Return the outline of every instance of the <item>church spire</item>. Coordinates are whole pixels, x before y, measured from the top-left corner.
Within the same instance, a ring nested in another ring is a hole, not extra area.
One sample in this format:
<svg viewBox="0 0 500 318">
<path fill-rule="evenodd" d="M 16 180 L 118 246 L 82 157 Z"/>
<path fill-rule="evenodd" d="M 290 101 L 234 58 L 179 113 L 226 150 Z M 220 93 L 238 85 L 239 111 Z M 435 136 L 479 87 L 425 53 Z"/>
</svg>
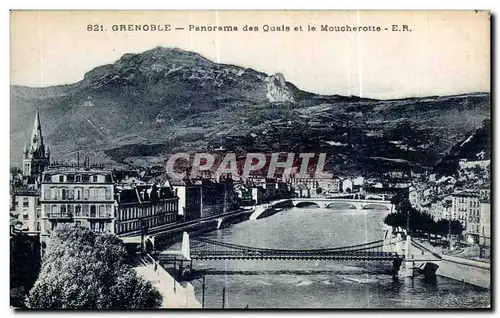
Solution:
<svg viewBox="0 0 500 318">
<path fill-rule="evenodd" d="M 40 157 L 41 158 L 45 156 L 45 147 L 43 142 L 43 138 L 39 113 L 39 110 L 37 109 L 34 122 L 33 124 L 33 128 L 31 138 L 31 150 L 34 156 L 36 157 Z"/>
</svg>

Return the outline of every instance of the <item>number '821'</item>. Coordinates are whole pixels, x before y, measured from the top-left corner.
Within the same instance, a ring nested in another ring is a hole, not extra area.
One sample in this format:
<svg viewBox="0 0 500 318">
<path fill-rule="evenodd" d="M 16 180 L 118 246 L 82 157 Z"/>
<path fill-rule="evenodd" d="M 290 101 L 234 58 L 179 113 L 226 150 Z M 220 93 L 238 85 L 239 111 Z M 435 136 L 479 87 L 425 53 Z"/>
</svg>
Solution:
<svg viewBox="0 0 500 318">
<path fill-rule="evenodd" d="M 87 31 L 104 31 L 104 27 L 103 25 L 95 24 L 94 25 L 90 24 L 88 25 L 87 26 Z"/>
</svg>

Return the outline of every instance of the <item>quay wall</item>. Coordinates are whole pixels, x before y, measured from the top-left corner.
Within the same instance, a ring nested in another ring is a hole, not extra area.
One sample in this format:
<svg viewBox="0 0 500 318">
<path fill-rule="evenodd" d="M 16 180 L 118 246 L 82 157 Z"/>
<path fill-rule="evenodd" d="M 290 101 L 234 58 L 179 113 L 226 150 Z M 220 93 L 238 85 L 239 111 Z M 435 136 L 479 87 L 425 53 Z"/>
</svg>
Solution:
<svg viewBox="0 0 500 318">
<path fill-rule="evenodd" d="M 154 263 L 157 262 L 148 255 L 141 259 L 140 265 L 134 268 L 138 275 L 151 282 L 153 286 L 155 286 L 163 297 L 161 308 L 201 308 L 202 306 L 200 302 L 196 299 L 194 289 L 190 283 L 186 283 L 182 285 L 173 278 L 163 267 L 158 264 L 155 267 Z"/>
<path fill-rule="evenodd" d="M 436 275 L 449 278 L 466 283 L 488 289 L 491 289 L 491 267 L 490 263 L 452 256 L 443 254 L 439 250 L 424 242 L 419 243 L 412 241 L 412 249 L 415 248 L 421 251 L 425 258 L 429 258 L 425 256 L 432 254 L 441 260 L 436 260 L 434 263 L 439 266 L 436 272 Z M 414 259 L 418 262 L 418 256 Z"/>
<path fill-rule="evenodd" d="M 491 273 L 489 264 L 482 262 L 471 260 L 450 256 L 442 255 L 442 260 L 438 263 L 439 267 L 436 274 L 445 277 L 453 279 L 484 288 L 491 289 Z"/>
</svg>

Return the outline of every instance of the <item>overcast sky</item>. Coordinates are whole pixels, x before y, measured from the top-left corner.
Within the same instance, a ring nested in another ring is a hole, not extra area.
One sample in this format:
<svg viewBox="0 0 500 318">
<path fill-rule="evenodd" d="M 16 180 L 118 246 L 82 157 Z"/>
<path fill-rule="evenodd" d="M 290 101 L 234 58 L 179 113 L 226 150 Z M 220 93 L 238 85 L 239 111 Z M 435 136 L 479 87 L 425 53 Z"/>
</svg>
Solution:
<svg viewBox="0 0 500 318">
<path fill-rule="evenodd" d="M 281 72 L 286 79 L 304 90 L 324 94 L 359 95 L 364 97 L 383 98 L 452 94 L 490 91 L 490 40 L 488 12 L 442 12 L 438 11 L 420 12 L 277 12 L 200 12 L 89 12 L 25 11 L 11 13 L 11 83 L 16 85 L 45 86 L 72 83 L 82 80 L 84 74 L 97 66 L 114 62 L 126 53 L 139 53 L 157 46 L 176 47 L 196 52 L 216 62 L 248 67 L 270 74 Z M 168 24 L 186 29 L 168 32 L 115 32 L 111 30 L 113 24 Z M 319 27 L 326 24 L 344 26 L 381 26 L 382 32 L 322 32 Z M 191 25 L 228 25 L 239 27 L 239 32 L 189 32 L 187 29 Z M 290 25 L 292 32 L 261 32 L 264 24 L 271 26 Z M 87 29 L 88 24 L 102 25 L 107 31 L 90 33 Z M 392 24 L 400 26 L 406 24 L 412 32 L 391 32 Z M 259 32 L 241 32 L 243 25 L 258 26 Z M 316 25 L 316 32 L 307 32 L 307 25 Z M 292 31 L 295 26 L 302 26 L 302 31 Z"/>
</svg>

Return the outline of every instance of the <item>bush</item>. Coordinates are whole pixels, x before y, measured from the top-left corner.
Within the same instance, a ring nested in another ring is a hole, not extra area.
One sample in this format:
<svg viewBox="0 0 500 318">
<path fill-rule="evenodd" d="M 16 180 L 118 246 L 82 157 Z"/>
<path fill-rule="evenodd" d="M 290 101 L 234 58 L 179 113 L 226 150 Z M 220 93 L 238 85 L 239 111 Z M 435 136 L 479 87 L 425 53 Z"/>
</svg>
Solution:
<svg viewBox="0 0 500 318">
<path fill-rule="evenodd" d="M 158 290 L 147 281 L 137 276 L 134 270 L 125 263 L 126 251 L 117 236 L 110 234 L 96 235 L 88 229 L 76 226 L 65 225 L 57 228 L 52 234 L 42 261 L 42 266 L 39 277 L 29 294 L 27 304 L 28 308 L 42 308 L 61 309 L 65 308 L 80 309 L 122 309 L 157 308 L 161 305 L 162 297 Z"/>
</svg>

